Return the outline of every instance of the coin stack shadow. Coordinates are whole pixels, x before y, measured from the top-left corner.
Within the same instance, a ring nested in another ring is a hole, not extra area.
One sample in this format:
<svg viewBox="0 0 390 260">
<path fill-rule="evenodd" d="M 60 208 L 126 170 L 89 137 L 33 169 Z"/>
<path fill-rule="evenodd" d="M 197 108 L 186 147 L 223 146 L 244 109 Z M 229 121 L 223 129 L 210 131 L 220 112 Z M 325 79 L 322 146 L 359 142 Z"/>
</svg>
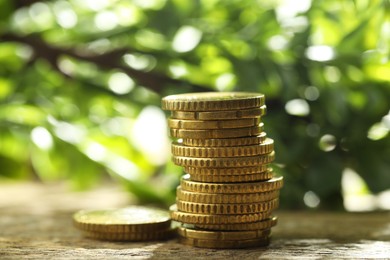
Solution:
<svg viewBox="0 0 390 260">
<path fill-rule="evenodd" d="M 168 120 L 171 136 L 177 140 L 172 143 L 172 159 L 175 164 L 183 167 L 186 174 L 182 178 L 177 190 L 176 204 L 170 207 L 172 220 L 182 223 L 178 230 L 181 243 L 198 247 L 211 248 L 241 248 L 263 246 L 269 245 L 271 234 L 270 228 L 277 224 L 277 217 L 272 215 L 272 211 L 279 206 L 279 190 L 283 184 L 283 177 L 274 177 L 273 171 L 270 165 L 275 156 L 273 140 L 267 137 L 263 130 L 264 124 L 260 121 L 266 110 L 264 95 L 257 93 L 229 92 L 211 92 L 174 95 L 163 98 L 162 103 L 163 110 L 171 110 L 171 116 Z"/>
</svg>

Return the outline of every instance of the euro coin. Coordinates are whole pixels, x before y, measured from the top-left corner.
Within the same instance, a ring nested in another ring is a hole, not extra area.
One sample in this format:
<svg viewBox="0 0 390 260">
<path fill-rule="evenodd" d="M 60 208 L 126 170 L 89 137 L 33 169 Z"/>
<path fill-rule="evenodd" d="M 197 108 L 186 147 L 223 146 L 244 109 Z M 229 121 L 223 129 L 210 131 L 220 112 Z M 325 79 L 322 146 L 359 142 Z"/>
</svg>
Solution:
<svg viewBox="0 0 390 260">
<path fill-rule="evenodd" d="M 177 142 L 173 142 L 171 148 L 172 155 L 176 156 L 193 157 L 230 157 L 251 156 L 270 153 L 274 150 L 274 144 L 273 139 L 267 138 L 264 142 L 260 144 L 244 146 L 224 147 L 196 147 L 186 146 L 181 144 Z"/>
<path fill-rule="evenodd" d="M 184 190 L 178 185 L 176 194 L 178 199 L 183 201 L 199 203 L 214 204 L 214 203 L 219 204 L 226 203 L 230 204 L 231 203 L 251 203 L 268 201 L 277 198 L 279 195 L 279 190 L 268 191 L 261 193 L 254 193 L 232 194 L 217 194 L 203 193 L 187 191 Z"/>
<path fill-rule="evenodd" d="M 226 168 L 210 168 L 188 167 L 184 167 L 184 171 L 192 176 L 193 175 L 245 175 L 249 174 L 262 173 L 267 171 L 269 172 L 273 172 L 273 169 L 266 164 L 256 166 L 248 167 Z"/>
<path fill-rule="evenodd" d="M 190 93 L 173 95 L 167 96 L 162 99 L 162 109 L 167 110 L 190 111 L 208 111 L 223 110 L 240 109 L 256 107 L 264 105 L 265 100 L 264 95 L 259 93 L 237 92 L 205 92 L 203 93 Z"/>
<path fill-rule="evenodd" d="M 254 108 L 237 110 L 213 111 L 212 112 L 206 111 L 197 112 L 181 111 L 171 111 L 171 117 L 175 119 L 194 120 L 227 120 L 247 118 L 254 118 L 264 116 L 266 113 L 266 106 L 262 106 Z"/>
<path fill-rule="evenodd" d="M 215 204 L 197 203 L 189 202 L 178 200 L 176 202 L 177 208 L 179 211 L 191 213 L 224 215 L 227 214 L 249 214 L 267 211 L 271 211 L 276 209 L 279 205 L 279 199 L 274 199 L 272 200 L 263 202 L 251 203 L 242 203 L 220 204 Z"/>
<path fill-rule="evenodd" d="M 73 217 L 74 225 L 78 228 L 84 231 L 107 233 L 131 233 L 167 230 L 170 228 L 171 223 L 171 219 L 168 211 L 148 207 L 136 206 L 131 206 L 126 208 L 107 210 L 82 210 L 74 214 Z"/>
<path fill-rule="evenodd" d="M 264 247 L 269 245 L 270 241 L 270 237 L 266 237 L 257 239 L 249 239 L 236 241 L 228 240 L 220 241 L 220 240 L 198 239 L 191 238 L 185 237 L 179 237 L 179 241 L 183 244 L 201 248 L 218 249 L 236 249 L 243 248 L 260 247 Z"/>
<path fill-rule="evenodd" d="M 169 239 L 174 237 L 177 231 L 173 229 L 167 229 L 169 230 L 165 230 L 157 232 L 146 232 L 126 233 L 120 232 L 116 233 L 108 232 L 103 232 L 83 231 L 84 236 L 95 239 L 111 241 L 147 241 L 164 240 Z"/>
<path fill-rule="evenodd" d="M 178 234 L 183 237 L 197 239 L 227 241 L 247 240 L 252 239 L 261 239 L 269 236 L 271 232 L 270 229 L 262 230 L 240 231 L 208 231 L 197 229 L 193 229 L 182 227 L 178 227 Z"/>
<path fill-rule="evenodd" d="M 243 128 L 225 129 L 202 130 L 198 130 L 176 129 L 171 129 L 170 134 L 172 137 L 179 138 L 205 139 L 212 138 L 234 138 L 248 136 L 256 136 L 260 134 L 263 130 L 263 123 L 259 124 L 261 125 L 256 126 Z"/>
<path fill-rule="evenodd" d="M 174 129 L 200 130 L 211 129 L 226 129 L 237 128 L 250 127 L 259 125 L 261 121 L 260 117 L 253 118 L 249 118 L 233 120 L 211 120 L 207 121 L 197 120 L 183 120 L 171 118 L 168 119 L 168 124 L 169 128 Z"/>
<path fill-rule="evenodd" d="M 212 230 L 231 231 L 235 231 L 254 230 L 265 229 L 269 229 L 275 226 L 276 225 L 278 220 L 276 216 L 262 220 L 262 221 L 248 223 L 228 224 L 214 225 L 216 224 L 183 224 L 184 227 L 195 228 L 197 228 L 207 230 Z"/>
<path fill-rule="evenodd" d="M 239 157 L 232 157 L 210 158 L 200 158 L 190 157 L 172 156 L 172 161 L 177 165 L 187 167 L 203 167 L 218 168 L 241 167 L 248 167 L 271 163 L 274 159 L 275 154 L 274 152 L 267 154 L 263 155 Z"/>
<path fill-rule="evenodd" d="M 266 138 L 266 133 L 262 131 L 259 135 L 255 136 L 251 136 L 236 138 L 219 138 L 201 139 L 197 139 L 185 138 L 182 140 L 182 144 L 187 146 L 206 147 L 224 147 L 237 146 L 254 145 L 262 143 Z"/>
<path fill-rule="evenodd" d="M 184 223 L 193 224 L 231 224 L 240 223 L 255 222 L 260 221 L 267 218 L 271 215 L 271 212 L 263 212 L 248 214 L 240 214 L 222 215 L 204 214 L 200 214 L 190 213 L 178 211 L 176 205 L 172 205 L 170 208 L 171 214 L 171 218 L 176 221 Z"/>
<path fill-rule="evenodd" d="M 253 182 L 245 183 L 208 183 L 193 181 L 190 180 L 190 175 L 188 174 L 181 177 L 181 189 L 187 191 L 202 193 L 219 194 L 219 193 L 226 194 L 240 194 L 261 193 L 263 192 L 277 190 L 281 188 L 283 184 L 283 177 L 276 177 L 266 181 Z"/>
<path fill-rule="evenodd" d="M 192 174 L 190 175 L 190 179 L 194 181 L 213 183 L 243 183 L 248 182 L 263 181 L 271 179 L 273 177 L 273 173 L 268 171 L 257 173 L 256 173 L 241 175 L 204 175 Z"/>
</svg>

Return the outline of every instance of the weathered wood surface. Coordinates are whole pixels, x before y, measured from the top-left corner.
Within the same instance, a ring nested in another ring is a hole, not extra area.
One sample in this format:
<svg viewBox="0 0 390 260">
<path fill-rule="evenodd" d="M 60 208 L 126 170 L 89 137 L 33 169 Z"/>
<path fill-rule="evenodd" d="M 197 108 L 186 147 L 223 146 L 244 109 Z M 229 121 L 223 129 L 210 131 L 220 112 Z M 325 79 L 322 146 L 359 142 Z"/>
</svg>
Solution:
<svg viewBox="0 0 390 260">
<path fill-rule="evenodd" d="M 46 186 L 35 184 L 20 184 L 8 185 L 1 184 L 0 189 L 0 259 L 205 259 L 271 259 L 280 258 L 289 259 L 346 258 L 390 258 L 390 213 L 369 213 L 361 214 L 318 212 L 277 212 L 279 223 L 273 230 L 273 239 L 271 245 L 267 248 L 263 248 L 232 250 L 212 250 L 195 248 L 178 244 L 175 239 L 164 242 L 132 243 L 119 243 L 99 241 L 83 238 L 78 231 L 72 226 L 71 217 L 73 212 L 80 209 L 116 207 L 127 205 L 133 202 L 127 195 L 115 188 L 103 188 L 91 192 L 71 193 L 61 186 Z"/>
</svg>

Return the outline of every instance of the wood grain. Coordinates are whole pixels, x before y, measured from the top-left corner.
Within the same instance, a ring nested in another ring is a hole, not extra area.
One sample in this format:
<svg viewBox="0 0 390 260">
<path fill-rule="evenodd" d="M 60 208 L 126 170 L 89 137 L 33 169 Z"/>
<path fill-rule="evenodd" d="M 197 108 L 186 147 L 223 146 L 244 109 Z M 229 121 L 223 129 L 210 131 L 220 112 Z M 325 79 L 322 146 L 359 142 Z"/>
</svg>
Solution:
<svg viewBox="0 0 390 260">
<path fill-rule="evenodd" d="M 158 259 L 263 259 L 342 258 L 390 258 L 390 216 L 388 212 L 366 213 L 358 214 L 354 213 L 332 212 L 275 212 L 279 217 L 279 223 L 272 231 L 272 240 L 270 246 L 266 248 L 227 250 L 199 249 L 179 244 L 176 239 L 160 242 L 135 243 L 109 242 L 94 240 L 82 237 L 81 233 L 72 226 L 71 216 L 75 211 L 80 209 L 118 207 L 128 205 L 136 201 L 118 188 L 110 185 L 90 192 L 71 192 L 61 185 L 47 186 L 39 184 L 26 183 L 22 184 L 0 184 L 0 259 Z"/>
</svg>

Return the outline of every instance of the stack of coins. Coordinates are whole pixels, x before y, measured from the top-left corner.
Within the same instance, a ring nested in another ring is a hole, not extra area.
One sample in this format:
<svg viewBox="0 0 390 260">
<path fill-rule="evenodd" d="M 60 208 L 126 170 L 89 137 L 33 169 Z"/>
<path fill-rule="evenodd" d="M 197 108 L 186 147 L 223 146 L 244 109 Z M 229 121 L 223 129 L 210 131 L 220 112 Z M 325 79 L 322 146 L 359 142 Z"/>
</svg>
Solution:
<svg viewBox="0 0 390 260">
<path fill-rule="evenodd" d="M 176 165 L 183 166 L 185 174 L 181 179 L 181 183 L 177 190 L 176 204 L 170 208 L 172 219 L 183 224 L 179 228 L 180 242 L 194 246 L 208 248 L 242 248 L 268 245 L 270 240 L 270 230 L 277 222 L 277 218 L 271 212 L 278 207 L 279 199 L 279 191 L 283 183 L 282 177 L 274 177 L 272 169 L 269 165 L 275 158 L 273 139 L 267 138 L 261 118 L 266 112 L 264 95 L 256 93 L 230 92 L 212 92 L 210 93 L 193 93 L 168 96 L 162 99 L 162 108 L 171 111 L 171 116 L 168 120 L 171 136 L 175 139 L 172 144 L 173 161 Z"/>
<path fill-rule="evenodd" d="M 138 241 L 161 240 L 170 238 L 174 235 L 176 231 L 174 227 L 171 227 L 171 219 L 168 211 L 158 209 L 149 207 L 135 206 L 130 206 L 128 207 L 119 209 L 101 210 L 82 210 L 74 214 L 73 219 L 74 225 L 83 232 L 86 237 L 97 239 L 113 241 Z"/>
</svg>

